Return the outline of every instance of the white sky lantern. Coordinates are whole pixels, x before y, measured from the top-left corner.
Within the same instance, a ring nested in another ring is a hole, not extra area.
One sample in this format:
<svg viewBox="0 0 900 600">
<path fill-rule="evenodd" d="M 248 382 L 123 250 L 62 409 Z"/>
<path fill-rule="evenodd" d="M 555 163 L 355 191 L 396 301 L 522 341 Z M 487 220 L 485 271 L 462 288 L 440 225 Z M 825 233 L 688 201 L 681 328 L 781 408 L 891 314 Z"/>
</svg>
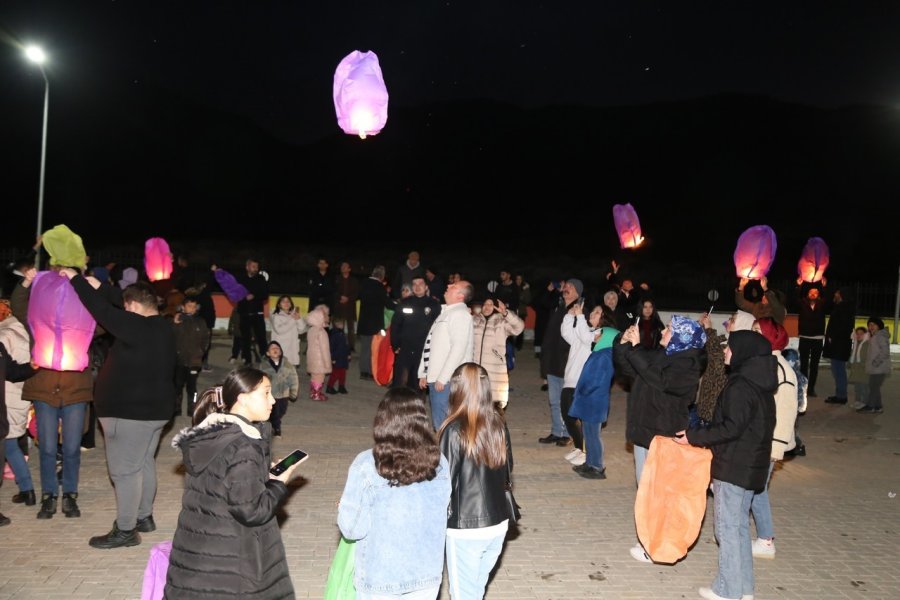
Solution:
<svg viewBox="0 0 900 600">
<path fill-rule="evenodd" d="M 388 94 L 377 57 L 374 52 L 353 51 L 342 60 L 335 71 L 333 86 L 333 95 L 338 124 L 346 134 L 357 135 L 362 139 L 380 132 L 387 120 Z"/>
</svg>

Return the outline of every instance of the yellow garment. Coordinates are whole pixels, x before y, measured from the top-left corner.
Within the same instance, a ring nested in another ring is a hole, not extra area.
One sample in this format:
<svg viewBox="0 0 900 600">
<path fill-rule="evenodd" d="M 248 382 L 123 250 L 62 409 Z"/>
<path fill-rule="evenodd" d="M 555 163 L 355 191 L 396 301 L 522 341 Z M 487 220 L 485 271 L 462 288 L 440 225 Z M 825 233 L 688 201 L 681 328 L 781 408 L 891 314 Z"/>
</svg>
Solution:
<svg viewBox="0 0 900 600">
<path fill-rule="evenodd" d="M 670 437 L 654 436 L 643 469 L 635 502 L 635 520 L 638 537 L 646 552 L 656 563 L 674 563 L 684 557 L 698 536 L 707 505 L 706 493 L 709 485 L 712 452 L 708 449 L 679 444 Z"/>
<path fill-rule="evenodd" d="M 87 257 L 81 237 L 74 233 L 66 225 L 58 225 L 43 234 L 42 241 L 44 247 L 50 256 L 50 264 L 58 266 L 71 267 L 82 269 L 86 266 Z"/>
</svg>

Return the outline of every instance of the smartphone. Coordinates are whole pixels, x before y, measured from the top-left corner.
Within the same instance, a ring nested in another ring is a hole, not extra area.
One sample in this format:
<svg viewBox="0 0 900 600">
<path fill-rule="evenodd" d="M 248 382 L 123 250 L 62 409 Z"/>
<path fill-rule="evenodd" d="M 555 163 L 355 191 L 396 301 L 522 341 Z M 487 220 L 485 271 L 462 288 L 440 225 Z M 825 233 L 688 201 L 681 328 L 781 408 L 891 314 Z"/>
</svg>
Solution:
<svg viewBox="0 0 900 600">
<path fill-rule="evenodd" d="M 308 458 L 308 454 L 300 449 L 296 449 L 269 469 L 272 475 L 280 475 L 295 464 L 298 464 L 304 461 Z"/>
</svg>

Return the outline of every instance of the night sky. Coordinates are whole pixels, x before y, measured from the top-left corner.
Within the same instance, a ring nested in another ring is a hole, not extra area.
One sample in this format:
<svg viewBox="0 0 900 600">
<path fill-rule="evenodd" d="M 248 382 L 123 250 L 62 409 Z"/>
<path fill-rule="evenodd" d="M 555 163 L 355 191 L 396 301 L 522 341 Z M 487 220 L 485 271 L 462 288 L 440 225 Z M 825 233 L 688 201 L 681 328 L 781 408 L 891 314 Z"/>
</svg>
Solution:
<svg viewBox="0 0 900 600">
<path fill-rule="evenodd" d="M 750 94 L 827 109 L 851 105 L 900 106 L 900 10 L 898 3 L 710 2 L 562 1 L 558 2 L 432 1 L 391 2 L 207 1 L 172 2 L 4 0 L 0 5 L 0 105 L 5 157 L 26 150 L 33 155 L 33 173 L 16 172 L 16 208 L 8 208 L 2 227 L 4 245 L 24 245 L 31 236 L 12 224 L 20 217 L 32 227 L 34 209 L 20 181 L 32 181 L 37 196 L 43 82 L 37 69 L 20 57 L 23 43 L 41 43 L 50 58 L 46 68 L 51 84 L 49 172 L 79 144 L 55 135 L 61 122 L 74 123 L 86 112 L 110 115 L 109 129 L 116 129 L 119 112 L 106 109 L 119 94 L 170 94 L 202 107 L 246 118 L 282 142 L 304 145 L 338 133 L 331 96 L 331 79 L 340 59 L 355 48 L 378 53 L 394 109 L 482 98 L 525 108 L 552 106 L 615 107 L 694 99 L 724 93 Z"/>
</svg>

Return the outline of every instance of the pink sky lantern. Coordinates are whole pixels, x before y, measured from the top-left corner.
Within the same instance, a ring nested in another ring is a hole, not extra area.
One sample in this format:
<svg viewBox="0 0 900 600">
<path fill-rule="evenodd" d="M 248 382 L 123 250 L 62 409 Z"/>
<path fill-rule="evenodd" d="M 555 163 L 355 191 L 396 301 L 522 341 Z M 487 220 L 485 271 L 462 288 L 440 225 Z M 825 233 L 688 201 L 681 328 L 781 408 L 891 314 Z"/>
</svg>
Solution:
<svg viewBox="0 0 900 600">
<path fill-rule="evenodd" d="M 377 55 L 373 52 L 353 51 L 340 62 L 334 74 L 333 87 L 333 96 L 338 123 L 344 132 L 365 139 L 367 135 L 374 135 L 379 133 L 387 122 L 388 95 Z"/>
<path fill-rule="evenodd" d="M 757 225 L 749 228 L 742 233 L 738 240 L 734 255 L 734 262 L 738 278 L 759 279 L 766 276 L 774 260 L 777 247 L 775 232 L 768 225 Z"/>
<path fill-rule="evenodd" d="M 643 241 L 639 219 L 634 209 L 630 203 L 624 204 L 617 204 L 613 206 L 613 216 L 615 226 L 619 239 L 621 249 L 635 248 L 639 246 Z"/>
<path fill-rule="evenodd" d="M 33 359 L 39 367 L 61 371 L 83 371 L 88 365 L 88 349 L 94 334 L 96 322 L 81 302 L 68 280 L 53 271 L 44 271 L 37 274 L 32 285 L 28 306 L 28 323 L 34 338 Z"/>
<path fill-rule="evenodd" d="M 807 242 L 803 249 L 801 256 L 798 262 L 798 274 L 804 282 L 813 283 L 821 280 L 829 264 L 829 259 L 830 255 L 829 250 L 824 240 L 818 237 L 812 237 Z"/>
<path fill-rule="evenodd" d="M 145 254 L 144 261 L 145 271 L 150 281 L 152 282 L 169 279 L 173 269 L 173 258 L 168 243 L 162 238 L 157 237 L 148 239 L 145 243 Z"/>
</svg>

